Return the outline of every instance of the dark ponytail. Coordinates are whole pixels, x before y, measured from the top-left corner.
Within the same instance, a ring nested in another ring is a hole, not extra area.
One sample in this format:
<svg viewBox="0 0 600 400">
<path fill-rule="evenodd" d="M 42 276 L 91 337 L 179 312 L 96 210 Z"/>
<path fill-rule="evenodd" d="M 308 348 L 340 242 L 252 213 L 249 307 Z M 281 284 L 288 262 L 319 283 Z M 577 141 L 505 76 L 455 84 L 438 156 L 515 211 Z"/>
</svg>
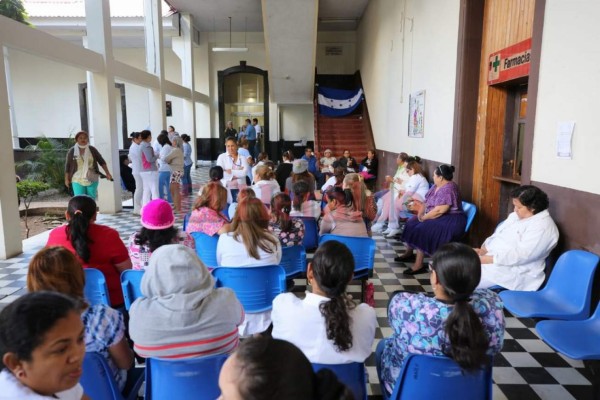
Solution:
<svg viewBox="0 0 600 400">
<path fill-rule="evenodd" d="M 91 255 L 89 245 L 92 241 L 89 238 L 87 233 L 91 222 L 96 214 L 96 204 L 93 198 L 86 195 L 73 196 L 69 202 L 67 211 L 69 218 L 68 225 L 66 229 L 66 234 L 77 254 L 85 263 L 89 262 Z"/>
<path fill-rule="evenodd" d="M 271 198 L 271 214 L 275 217 L 278 224 L 283 232 L 288 232 L 292 225 L 292 221 L 289 214 L 291 211 L 291 200 L 288 194 L 283 193 L 279 193 Z"/>
<path fill-rule="evenodd" d="M 470 303 L 470 297 L 480 281 L 481 275 L 481 266 L 479 257 L 471 247 L 459 243 L 449 243 L 442 246 L 433 257 L 432 266 L 445 292 L 453 302 L 454 306 L 445 323 L 445 331 L 450 343 L 450 348 L 445 350 L 446 355 L 454 359 L 464 370 L 473 370 L 481 368 L 488 360 L 486 354 L 489 342 L 480 319 Z"/>
<path fill-rule="evenodd" d="M 302 203 L 304 202 L 304 197 L 309 191 L 309 184 L 305 181 L 301 180 L 294 183 L 293 186 L 294 197 L 293 202 L 293 206 L 295 210 L 301 210 Z"/>
<path fill-rule="evenodd" d="M 348 311 L 356 306 L 345 294 L 348 283 L 352 279 L 354 268 L 354 258 L 347 246 L 337 241 L 332 240 L 321 244 L 315 253 L 311 264 L 314 277 L 318 286 L 330 300 L 320 304 L 319 309 L 325 319 L 327 338 L 333 341 L 337 351 L 348 351 L 352 346 L 351 318 Z"/>
</svg>

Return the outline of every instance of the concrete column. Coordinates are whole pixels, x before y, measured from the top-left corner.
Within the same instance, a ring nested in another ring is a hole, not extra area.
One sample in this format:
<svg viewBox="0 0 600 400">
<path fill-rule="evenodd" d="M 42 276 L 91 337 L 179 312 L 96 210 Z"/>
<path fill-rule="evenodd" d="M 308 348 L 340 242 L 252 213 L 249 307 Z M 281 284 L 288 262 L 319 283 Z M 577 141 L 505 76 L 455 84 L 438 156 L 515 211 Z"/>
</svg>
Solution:
<svg viewBox="0 0 600 400">
<path fill-rule="evenodd" d="M 12 80 L 10 72 L 9 53 L 8 48 L 4 47 L 3 49 L 4 61 L 5 73 L 8 96 L 10 117 L 10 121 L 12 132 L 12 145 L 14 149 L 20 148 L 19 141 L 18 130 L 16 122 L 15 112 L 14 107 L 14 103 L 12 85 Z"/>
<path fill-rule="evenodd" d="M 179 131 L 189 134 L 191 138 L 192 150 L 192 160 L 197 160 L 196 147 L 196 111 L 194 97 L 195 88 L 194 71 L 193 42 L 193 21 L 190 13 L 181 13 L 180 26 L 181 36 L 172 38 L 172 46 L 174 51 L 181 61 L 182 86 L 190 89 L 190 99 L 183 99 L 183 115 L 184 125 Z"/>
<path fill-rule="evenodd" d="M 164 61 L 163 48 L 162 19 L 161 0 L 144 0 L 145 28 L 146 58 L 147 71 L 159 77 L 160 89 L 149 89 L 149 101 L 150 129 L 155 139 L 162 129 L 166 129 L 166 116 L 165 95 L 162 89 L 164 82 Z"/>
<path fill-rule="evenodd" d="M 20 222 L 17 197 L 17 191 L 15 181 L 14 156 L 11 135 L 11 121 L 9 109 L 9 96 L 6 71 L 4 61 L 0 65 L 0 132 L 4 133 L 0 135 L 0 187 L 2 188 L 0 192 L 0 259 L 6 259 L 14 256 L 22 252 L 22 243 L 20 235 Z M 5 51 L 3 45 L 1 50 Z"/>
<path fill-rule="evenodd" d="M 107 213 L 115 213 L 122 210 L 122 205 L 119 172 L 119 152 L 115 89 L 115 82 L 112 65 L 113 59 L 109 1 L 86 0 L 87 47 L 103 56 L 105 67 L 104 72 L 87 72 L 89 119 L 88 124 L 90 131 L 90 141 L 99 151 L 106 161 L 110 172 L 115 178 L 113 182 L 101 180 L 98 192 L 98 204 L 101 211 Z"/>
</svg>

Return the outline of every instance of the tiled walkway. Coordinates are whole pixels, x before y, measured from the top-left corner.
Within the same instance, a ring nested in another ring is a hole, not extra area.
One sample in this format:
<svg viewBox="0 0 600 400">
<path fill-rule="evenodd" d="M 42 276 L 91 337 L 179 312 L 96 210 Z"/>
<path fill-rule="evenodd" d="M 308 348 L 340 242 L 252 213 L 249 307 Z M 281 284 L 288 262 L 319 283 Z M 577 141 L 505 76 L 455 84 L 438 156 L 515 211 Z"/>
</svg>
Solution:
<svg viewBox="0 0 600 400">
<path fill-rule="evenodd" d="M 517 319 L 507 313 L 505 341 L 502 353 L 495 358 L 493 373 L 494 383 L 494 399 L 555 399 L 559 400 L 576 399 L 592 399 L 592 388 L 587 372 L 580 361 L 571 360 L 555 352 L 539 339 L 534 328 L 535 321 L 528 319 Z M 387 304 L 391 294 L 396 290 L 431 291 L 428 275 L 424 274 L 416 277 L 407 277 L 402 274 L 403 266 L 393 261 L 397 251 L 402 249 L 401 244 L 396 240 L 375 236 L 377 246 L 373 282 L 375 289 L 376 310 L 379 324 L 373 350 L 378 340 L 391 334 L 387 319 Z M 47 234 L 41 234 L 24 242 L 24 253 L 14 258 L 0 262 L 0 308 L 24 293 L 28 261 L 45 243 Z M 129 209 L 116 215 L 99 215 L 97 223 L 111 226 L 118 230 L 122 239 L 126 240 L 135 230 L 139 229 L 139 217 L 133 216 Z M 370 399 L 381 399 L 372 355 L 367 361 Z M 194 182 L 205 182 L 208 172 L 208 167 L 201 167 L 193 172 Z M 350 291 L 355 298 L 360 298 L 360 286 L 350 286 Z M 297 280 L 295 291 L 303 292 L 305 281 Z M 184 202 L 188 210 L 193 199 L 189 198 Z M 181 216 L 177 218 L 180 226 L 182 221 Z"/>
</svg>

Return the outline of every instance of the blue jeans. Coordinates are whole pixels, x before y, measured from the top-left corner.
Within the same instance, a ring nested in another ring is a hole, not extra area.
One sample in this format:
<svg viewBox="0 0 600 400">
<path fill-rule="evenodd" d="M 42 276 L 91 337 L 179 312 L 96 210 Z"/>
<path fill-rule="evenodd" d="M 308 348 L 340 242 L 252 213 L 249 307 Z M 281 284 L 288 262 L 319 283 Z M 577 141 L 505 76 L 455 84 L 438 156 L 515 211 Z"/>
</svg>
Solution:
<svg viewBox="0 0 600 400">
<path fill-rule="evenodd" d="M 183 193 L 188 195 L 192 193 L 191 168 L 193 164 L 188 165 L 190 166 L 184 166 L 184 173 L 182 179 Z"/>
<path fill-rule="evenodd" d="M 171 171 L 159 171 L 159 178 L 158 182 L 159 188 L 159 198 L 166 200 L 170 203 L 172 203 L 172 200 L 170 190 L 170 181 Z"/>
</svg>

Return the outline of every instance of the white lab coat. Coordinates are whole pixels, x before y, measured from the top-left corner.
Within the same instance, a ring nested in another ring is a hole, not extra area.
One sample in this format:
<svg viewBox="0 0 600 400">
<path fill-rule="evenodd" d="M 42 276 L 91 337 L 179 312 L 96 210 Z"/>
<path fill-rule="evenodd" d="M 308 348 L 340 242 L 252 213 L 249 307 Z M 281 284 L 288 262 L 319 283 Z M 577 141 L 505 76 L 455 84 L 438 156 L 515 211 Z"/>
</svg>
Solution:
<svg viewBox="0 0 600 400">
<path fill-rule="evenodd" d="M 548 211 L 545 210 L 528 218 L 521 219 L 513 212 L 508 217 L 483 244 L 488 251 L 487 255 L 493 255 L 494 264 L 482 264 L 482 282 L 492 282 L 507 289 L 516 290 L 535 291 L 541 286 L 545 277 L 545 260 L 558 241 L 559 233 L 557 228 Z"/>
</svg>

